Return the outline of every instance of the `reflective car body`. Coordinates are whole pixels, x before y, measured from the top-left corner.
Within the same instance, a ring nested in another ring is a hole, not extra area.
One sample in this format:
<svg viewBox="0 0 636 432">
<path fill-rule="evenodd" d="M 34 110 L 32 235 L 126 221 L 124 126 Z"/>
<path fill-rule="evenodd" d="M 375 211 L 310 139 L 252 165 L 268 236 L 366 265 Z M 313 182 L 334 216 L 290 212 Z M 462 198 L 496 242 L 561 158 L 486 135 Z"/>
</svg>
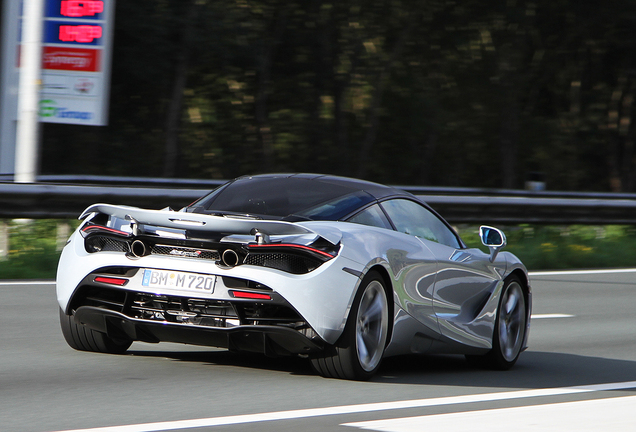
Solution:
<svg viewBox="0 0 636 432">
<path fill-rule="evenodd" d="M 466 247 L 460 237 L 435 211 L 414 196 L 394 188 L 360 180 L 310 174 L 275 174 L 236 178 L 178 212 L 99 204 L 88 207 L 80 217 L 83 221 L 62 252 L 57 275 L 57 293 L 64 335 L 74 349 L 123 353 L 133 341 L 155 342 L 172 341 L 277 355 L 300 355 L 309 357 L 316 370 L 324 376 L 366 380 L 378 369 L 382 357 L 410 353 L 460 353 L 475 359 L 489 359 L 488 365 L 503 369 L 512 366 L 527 344 L 532 299 L 526 269 L 514 255 L 499 251 L 506 243 L 502 232 L 486 227 L 481 237 L 492 253 Z"/>
</svg>

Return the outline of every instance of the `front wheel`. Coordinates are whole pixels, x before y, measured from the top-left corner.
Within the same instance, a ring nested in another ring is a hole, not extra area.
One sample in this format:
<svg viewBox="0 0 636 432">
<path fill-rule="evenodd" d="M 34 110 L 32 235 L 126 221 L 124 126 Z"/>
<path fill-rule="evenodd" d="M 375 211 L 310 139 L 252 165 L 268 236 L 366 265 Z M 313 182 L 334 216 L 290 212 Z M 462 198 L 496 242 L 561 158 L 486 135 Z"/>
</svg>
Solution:
<svg viewBox="0 0 636 432">
<path fill-rule="evenodd" d="M 63 335 L 66 341 L 71 348 L 81 351 L 88 351 L 104 353 L 117 354 L 124 353 L 130 346 L 133 340 L 125 339 L 114 339 L 109 337 L 104 333 L 93 330 L 85 326 L 76 323 L 73 316 L 67 316 L 60 308 L 60 322 Z"/>
<path fill-rule="evenodd" d="M 492 348 L 485 356 L 466 356 L 469 361 L 478 365 L 499 370 L 506 370 L 511 368 L 516 362 L 522 350 L 527 327 L 527 311 L 526 298 L 521 283 L 514 277 L 507 280 L 502 291 L 497 312 L 493 336 Z"/>
<path fill-rule="evenodd" d="M 355 380 L 368 380 L 379 368 L 387 342 L 389 325 L 389 307 L 384 282 L 379 273 L 372 271 L 365 276 L 354 299 L 344 331 L 336 345 L 327 349 L 312 359 L 312 366 L 321 376 L 328 377 Z"/>
</svg>

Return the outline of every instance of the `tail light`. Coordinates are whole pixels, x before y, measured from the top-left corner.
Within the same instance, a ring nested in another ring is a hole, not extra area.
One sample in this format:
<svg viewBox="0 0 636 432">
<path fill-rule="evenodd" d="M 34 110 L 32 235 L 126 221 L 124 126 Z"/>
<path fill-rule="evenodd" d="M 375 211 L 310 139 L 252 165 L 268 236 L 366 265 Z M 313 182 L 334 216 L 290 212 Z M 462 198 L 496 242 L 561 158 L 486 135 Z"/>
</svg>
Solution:
<svg viewBox="0 0 636 432">
<path fill-rule="evenodd" d="M 232 297 L 241 299 L 262 300 L 270 300 L 273 298 L 269 294 L 255 293 L 257 292 L 240 291 L 230 290 L 229 292 Z"/>
<path fill-rule="evenodd" d="M 334 258 L 337 254 L 337 250 L 325 250 L 303 245 L 278 243 L 272 244 L 250 244 L 248 247 L 248 254 L 244 261 L 245 264 L 253 265 L 277 269 L 294 274 L 303 274 L 311 272 L 326 262 Z"/>
<path fill-rule="evenodd" d="M 94 282 L 104 283 L 106 284 L 120 286 L 124 286 L 128 281 L 128 279 L 111 277 L 98 276 L 94 278 Z"/>
</svg>

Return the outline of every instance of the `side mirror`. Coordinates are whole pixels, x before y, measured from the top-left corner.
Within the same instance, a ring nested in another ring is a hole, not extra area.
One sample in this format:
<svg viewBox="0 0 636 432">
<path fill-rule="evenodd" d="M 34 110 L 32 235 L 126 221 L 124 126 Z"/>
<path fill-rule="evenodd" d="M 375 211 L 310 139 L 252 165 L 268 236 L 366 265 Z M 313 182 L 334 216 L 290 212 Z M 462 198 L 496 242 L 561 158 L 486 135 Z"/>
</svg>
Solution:
<svg viewBox="0 0 636 432">
<path fill-rule="evenodd" d="M 501 249 L 506 246 L 507 242 L 505 234 L 500 230 L 496 228 L 487 226 L 480 226 L 480 236 L 482 243 L 490 249 L 491 254 L 490 261 L 493 262 Z"/>
</svg>

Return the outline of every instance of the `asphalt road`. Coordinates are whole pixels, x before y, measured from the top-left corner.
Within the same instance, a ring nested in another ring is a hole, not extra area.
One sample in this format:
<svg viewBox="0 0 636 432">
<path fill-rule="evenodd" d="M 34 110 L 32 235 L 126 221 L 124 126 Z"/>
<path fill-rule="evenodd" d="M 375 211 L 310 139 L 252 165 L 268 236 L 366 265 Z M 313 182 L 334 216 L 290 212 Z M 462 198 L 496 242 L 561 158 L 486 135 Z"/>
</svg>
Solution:
<svg viewBox="0 0 636 432">
<path fill-rule="evenodd" d="M 171 344 L 134 344 L 126 355 L 119 356 L 77 352 L 67 346 L 60 331 L 53 283 L 0 284 L 0 432 L 47 432 L 102 428 L 94 432 L 191 431 L 338 431 L 375 430 L 405 432 L 435 429 L 479 431 L 572 430 L 636 430 L 636 270 L 624 272 L 532 274 L 534 306 L 529 348 L 511 371 L 500 372 L 471 369 L 460 356 L 400 357 L 385 360 L 379 374 L 371 382 L 352 382 L 320 378 L 313 373 L 307 361 L 300 359 L 270 359 L 260 356 L 238 355 L 219 350 Z"/>
</svg>

